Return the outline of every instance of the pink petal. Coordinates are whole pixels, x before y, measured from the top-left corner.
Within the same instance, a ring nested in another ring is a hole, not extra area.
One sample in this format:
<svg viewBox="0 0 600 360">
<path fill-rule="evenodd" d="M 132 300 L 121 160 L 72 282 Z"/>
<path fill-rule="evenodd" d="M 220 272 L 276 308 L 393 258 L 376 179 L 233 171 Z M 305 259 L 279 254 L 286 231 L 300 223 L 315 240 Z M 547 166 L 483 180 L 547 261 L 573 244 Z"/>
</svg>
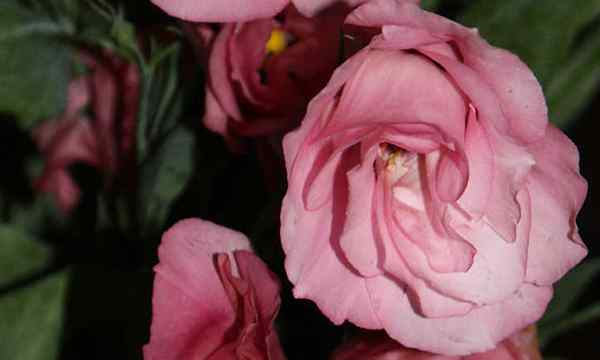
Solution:
<svg viewBox="0 0 600 360">
<path fill-rule="evenodd" d="M 45 158 L 45 167 L 43 173 L 36 181 L 36 187 L 41 191 L 53 193 L 61 210 L 66 213 L 70 212 L 78 203 L 80 191 L 77 185 L 71 178 L 67 170 L 69 166 L 79 162 L 87 163 L 93 165 L 98 165 L 100 161 L 97 151 L 97 141 L 93 133 L 90 123 L 87 119 L 73 118 L 62 119 L 46 121 L 33 131 L 33 137 Z"/>
<path fill-rule="evenodd" d="M 348 182 L 348 205 L 346 211 L 346 217 L 340 240 L 340 247 L 353 267 L 362 275 L 368 277 L 379 275 L 382 271 L 379 266 L 382 255 L 374 240 L 373 227 L 374 212 L 373 207 L 375 183 L 374 163 L 377 152 L 374 147 L 363 161 L 361 165 L 347 172 Z"/>
<path fill-rule="evenodd" d="M 376 51 L 371 51 L 359 70 L 345 86 L 334 118 L 329 126 L 336 125 L 346 126 L 386 124 L 421 123 L 435 127 L 449 139 L 461 139 L 466 118 L 466 109 L 463 97 L 448 78 L 431 62 L 422 56 L 400 52 Z M 388 82 L 391 77 L 395 82 Z M 381 86 L 382 82 L 389 86 Z"/>
<path fill-rule="evenodd" d="M 229 118 L 227 114 L 223 109 L 215 97 L 215 96 L 210 88 L 206 89 L 205 104 L 205 113 L 203 119 L 203 123 L 208 129 L 224 136 L 229 136 L 228 131 L 228 122 Z"/>
<path fill-rule="evenodd" d="M 443 273 L 435 271 L 430 265 L 427 256 L 411 241 L 403 241 L 401 247 L 397 249 L 397 256 L 402 256 L 411 272 L 417 277 L 424 280 L 434 290 L 454 299 L 481 305 L 495 303 L 504 299 L 516 290 L 524 280 L 527 260 L 528 232 L 531 224 L 526 216 L 519 224 L 519 230 L 517 240 L 513 243 L 504 242 L 484 221 L 467 221 L 459 214 L 449 209 L 449 224 L 460 237 L 466 240 L 476 250 L 471 265 L 466 272 Z M 518 200 L 528 208 L 529 200 L 527 194 L 523 192 Z"/>
<path fill-rule="evenodd" d="M 153 3 L 171 15 L 188 21 L 205 22 L 233 22 L 272 17 L 282 10 L 289 0 L 260 0 L 252 2 L 241 0 L 220 0 L 222 1 L 208 0 L 199 1 L 195 0 L 153 0 Z"/>
<path fill-rule="evenodd" d="M 224 342 L 225 331 L 234 324 L 235 316 L 220 279 L 215 270 L 213 255 L 219 252 L 231 252 L 238 249 L 249 250 L 248 240 L 242 234 L 216 225 L 209 222 L 196 219 L 181 220 L 167 231 L 163 236 L 159 252 L 160 263 L 155 267 L 156 276 L 153 300 L 153 318 L 150 343 L 144 347 L 145 359 L 180 359 L 187 356 L 206 357 Z"/>
<path fill-rule="evenodd" d="M 229 329 L 225 333 L 227 343 L 220 347 L 215 353 L 211 354 L 210 359 L 218 360 L 225 358 L 267 358 L 271 360 L 285 359 L 277 335 L 273 328 L 273 322 L 277 314 L 280 303 L 279 293 L 280 287 L 277 279 L 260 259 L 251 252 L 243 250 L 236 250 L 234 255 L 239 273 L 239 278 L 232 274 L 232 267 L 228 255 L 222 253 L 217 255 L 217 268 L 226 293 L 232 306 L 231 312 L 236 315 L 236 323 Z"/>
<path fill-rule="evenodd" d="M 229 44 L 234 33 L 235 25 L 228 24 L 224 26 L 215 38 L 210 52 L 208 68 L 209 68 L 207 83 L 212 94 L 223 110 L 227 115 L 235 120 L 239 120 L 241 117 L 231 81 L 231 72 L 228 60 L 229 56 Z"/>
<path fill-rule="evenodd" d="M 541 317 L 552 294 L 552 289 L 547 287 L 540 287 L 525 284 L 506 300 L 495 304 L 476 308 L 464 316 L 448 317 L 434 319 L 422 317 L 413 311 L 408 297 L 396 283 L 383 277 L 369 279 L 367 286 L 379 318 L 390 336 L 405 346 L 446 355 L 464 355 L 489 350 L 495 347 L 497 343 L 516 331 L 536 321 Z"/>
<path fill-rule="evenodd" d="M 505 50 L 492 47 L 479 36 L 477 32 L 440 16 L 420 10 L 417 5 L 404 2 L 395 2 L 384 0 L 374 0 L 362 5 L 349 16 L 347 21 L 353 24 L 367 26 L 384 26 L 383 31 L 385 39 L 393 43 L 396 49 L 408 49 L 440 42 L 453 41 L 458 47 L 465 65 L 473 71 L 482 83 L 493 92 L 493 97 L 498 99 L 502 113 L 506 116 L 506 121 L 498 116 L 496 126 L 509 132 L 519 140 L 526 143 L 540 139 L 547 124 L 547 110 L 541 87 L 530 69 L 514 55 Z M 455 80 L 458 86 L 464 90 L 469 98 L 477 98 L 477 90 L 465 90 L 464 78 L 459 74 L 454 74 L 446 65 L 442 64 Z M 482 106 L 475 101 L 478 110 L 485 111 Z M 438 59 L 439 55 L 432 58 Z"/>
<path fill-rule="evenodd" d="M 278 312 L 280 304 L 280 296 L 279 298 L 280 287 L 278 279 L 257 256 L 247 251 L 236 251 L 234 254 L 241 278 L 248 282 L 254 296 L 254 304 L 259 319 L 259 323 L 262 327 L 258 340 L 265 343 L 265 353 L 269 355 L 269 360 L 285 360 L 273 323 Z"/>
<path fill-rule="evenodd" d="M 575 220 L 587 193 L 587 183 L 579 174 L 579 158 L 576 146 L 559 130 L 553 126 L 549 126 L 543 140 L 529 147 L 535 156 L 536 162 L 528 178 L 528 187 L 532 200 L 532 227 L 527 272 L 527 279 L 538 284 L 549 285 L 561 278 L 565 273 L 585 257 L 587 250 L 580 238 Z"/>
<path fill-rule="evenodd" d="M 443 273 L 467 271 L 473 263 L 474 248 L 462 238 L 454 237 L 441 227 L 437 212 L 433 207 L 440 207 L 444 205 L 434 203 L 429 184 L 423 185 L 422 179 L 435 176 L 425 171 L 422 158 L 416 156 L 412 159 L 407 161 L 407 168 L 406 173 L 392 185 L 386 184 L 384 189 L 387 202 L 383 204 L 384 208 L 377 211 L 385 211 L 385 220 L 391 236 L 399 251 L 405 252 L 407 240 L 418 246 L 422 255 L 426 257 L 429 265 L 433 271 Z"/>
<path fill-rule="evenodd" d="M 288 191 L 283 201 L 281 216 L 281 237 L 286 257 L 285 267 L 290 281 L 295 284 L 294 293 L 297 298 L 309 298 L 315 302 L 324 314 L 336 324 L 340 324 L 346 319 L 359 326 L 367 328 L 380 328 L 379 322 L 374 316 L 366 289 L 364 279 L 354 272 L 345 262 L 338 244 L 339 230 L 344 220 L 344 209 L 331 206 L 337 202 L 328 202 L 325 206 L 310 212 L 305 210 L 302 199 L 302 181 L 290 181 Z M 336 198 L 347 196 L 345 189 L 334 187 L 338 192 Z M 304 158 L 295 167 L 296 171 L 304 169 Z M 343 179 L 344 172 L 340 171 L 337 179 Z M 287 146 L 293 144 L 288 137 Z M 305 172 L 301 172 L 297 175 L 302 177 Z"/>
<path fill-rule="evenodd" d="M 88 81 L 90 77 L 82 76 L 72 81 L 69 85 L 68 91 L 67 104 L 65 111 L 65 116 L 69 117 L 76 116 L 90 101 L 90 93 Z"/>
<path fill-rule="evenodd" d="M 76 207 L 79 201 L 81 192 L 78 186 L 67 171 L 61 169 L 57 169 L 50 173 L 41 177 L 39 181 L 36 183 L 36 187 L 39 191 L 51 193 L 55 196 L 57 204 L 62 212 L 66 214 L 68 213 Z"/>
<path fill-rule="evenodd" d="M 469 178 L 465 191 L 461 196 L 458 202 L 461 207 L 468 212 L 469 216 L 474 216 L 478 219 L 483 215 L 485 210 L 489 203 L 491 188 L 493 184 L 494 166 L 494 155 L 488 138 L 477 118 L 476 111 L 472 106 L 470 108 L 465 137 L 465 155 L 467 159 L 469 168 Z"/>
<path fill-rule="evenodd" d="M 404 239 L 397 232 L 393 232 L 388 219 L 390 215 L 390 196 L 387 192 L 383 181 L 378 181 L 376 189 L 376 228 L 374 240 L 383 248 L 384 256 L 383 268 L 387 270 L 389 278 L 394 280 L 398 286 L 405 287 L 410 294 L 412 305 L 415 311 L 426 317 L 436 318 L 441 317 L 464 315 L 472 309 L 472 304 L 449 297 L 435 290 L 422 278 L 415 276 L 408 267 L 405 258 L 413 256 L 411 252 L 418 251 L 410 241 L 400 242 Z M 397 247 L 399 243 L 402 248 Z"/>
<path fill-rule="evenodd" d="M 246 23 L 237 24 L 229 42 L 229 51 L 227 60 L 229 61 L 231 68 L 231 78 L 242 90 L 243 96 L 240 100 L 256 106 L 262 109 L 268 109 L 275 106 L 277 94 L 273 94 L 269 89 L 261 80 L 259 72 L 263 65 L 265 57 L 265 45 L 269 39 L 272 30 L 276 28 L 278 24 L 276 20 L 272 19 L 266 19 L 264 20 L 257 20 Z"/>
<path fill-rule="evenodd" d="M 369 0 L 292 0 L 295 7 L 303 14 L 310 17 L 315 15 L 336 5 L 341 5 L 347 8 L 351 8 L 356 6 Z M 410 0 L 417 2 L 420 0 Z"/>
<path fill-rule="evenodd" d="M 455 202 L 463 193 L 467 185 L 467 182 L 469 178 L 468 167 L 464 154 L 461 154 L 457 151 L 451 151 L 447 149 L 442 149 L 435 175 L 435 190 L 441 201 L 448 203 L 449 202 Z"/>
</svg>

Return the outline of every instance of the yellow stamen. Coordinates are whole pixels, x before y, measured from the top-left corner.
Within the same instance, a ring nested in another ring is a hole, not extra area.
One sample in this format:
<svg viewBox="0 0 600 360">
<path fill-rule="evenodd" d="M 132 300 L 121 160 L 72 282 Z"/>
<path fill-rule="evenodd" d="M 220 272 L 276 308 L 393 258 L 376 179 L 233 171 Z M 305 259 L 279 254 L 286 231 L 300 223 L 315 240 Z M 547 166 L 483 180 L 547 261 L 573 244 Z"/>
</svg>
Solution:
<svg viewBox="0 0 600 360">
<path fill-rule="evenodd" d="M 288 44 L 288 36 L 286 32 L 280 29 L 274 29 L 271 34 L 265 46 L 265 51 L 267 54 L 276 55 L 282 52 L 287 48 Z"/>
</svg>

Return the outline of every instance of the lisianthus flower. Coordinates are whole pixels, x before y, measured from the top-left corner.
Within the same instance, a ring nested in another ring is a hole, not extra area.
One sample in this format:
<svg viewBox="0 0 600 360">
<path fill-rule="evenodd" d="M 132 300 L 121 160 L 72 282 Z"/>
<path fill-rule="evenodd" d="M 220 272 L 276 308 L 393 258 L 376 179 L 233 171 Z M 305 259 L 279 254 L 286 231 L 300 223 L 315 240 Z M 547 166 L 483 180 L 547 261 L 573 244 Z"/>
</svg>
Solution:
<svg viewBox="0 0 600 360">
<path fill-rule="evenodd" d="M 144 348 L 144 359 L 149 360 L 185 360 L 199 359 L 216 360 L 239 359 L 260 359 L 279 360 L 284 358 L 273 323 L 278 311 L 280 302 L 278 281 L 259 258 L 252 253 L 248 239 L 241 233 L 198 219 L 186 219 L 177 223 L 164 234 L 158 252 L 160 262 L 155 268 L 156 275 L 154 283 L 152 324 L 150 341 Z"/>
<path fill-rule="evenodd" d="M 314 18 L 305 18 L 293 6 L 289 6 L 276 17 L 241 23 L 225 24 L 219 29 L 212 43 L 208 61 L 204 124 L 210 129 L 225 136 L 231 144 L 236 137 L 245 136 L 253 137 L 280 134 L 297 126 L 305 111 L 307 103 L 326 83 L 339 61 L 340 55 L 340 30 L 345 14 L 343 10 L 335 9 Z M 204 30 L 206 25 L 198 25 Z"/>
<path fill-rule="evenodd" d="M 360 6 L 347 17 L 350 24 L 378 32 L 368 46 L 353 56 L 336 70 L 327 86 L 311 102 L 301 126 L 283 140 L 289 187 L 281 211 L 281 233 L 288 275 L 294 286 L 294 296 L 313 300 L 336 325 L 347 320 L 367 329 L 382 329 L 404 346 L 445 355 L 466 355 L 493 349 L 500 341 L 540 318 L 552 295 L 552 285 L 588 253 L 578 233 L 575 219 L 585 197 L 588 184 L 579 174 L 577 149 L 563 133 L 548 123 L 548 114 L 541 88 L 531 71 L 515 55 L 490 45 L 474 30 L 419 8 L 414 2 L 399 0 L 372 0 Z"/>
<path fill-rule="evenodd" d="M 84 163 L 95 167 L 105 174 L 108 184 L 122 169 L 134 166 L 135 143 L 135 131 L 139 92 L 139 72 L 135 66 L 107 53 L 101 55 L 82 52 L 80 59 L 88 68 L 88 72 L 74 79 L 69 86 L 65 111 L 57 118 L 45 121 L 33 131 L 33 137 L 45 159 L 45 166 L 43 172 L 34 185 L 39 191 L 53 193 L 61 210 L 67 213 L 78 204 L 80 194 L 79 188 L 68 172 L 69 166 L 79 163 Z"/>
</svg>

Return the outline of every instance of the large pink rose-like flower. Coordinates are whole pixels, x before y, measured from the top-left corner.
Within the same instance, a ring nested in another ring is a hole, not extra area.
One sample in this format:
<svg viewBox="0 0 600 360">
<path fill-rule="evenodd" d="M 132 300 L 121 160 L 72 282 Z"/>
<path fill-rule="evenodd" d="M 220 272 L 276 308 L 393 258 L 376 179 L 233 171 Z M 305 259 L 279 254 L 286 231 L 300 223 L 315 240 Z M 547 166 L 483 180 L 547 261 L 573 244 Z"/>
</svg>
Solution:
<svg viewBox="0 0 600 360">
<path fill-rule="evenodd" d="M 337 65 L 340 54 L 340 31 L 345 11 L 332 10 L 314 18 L 305 18 L 292 6 L 288 6 L 278 17 L 223 25 L 212 41 L 208 64 L 204 122 L 207 127 L 231 140 L 231 136 L 259 136 L 280 133 L 295 127 L 303 116 L 308 102 L 324 86 Z"/>
<path fill-rule="evenodd" d="M 144 348 L 144 360 L 181 360 L 204 359 L 208 360 L 253 359 L 283 360 L 284 356 L 276 333 L 272 327 L 279 308 L 279 282 L 262 261 L 252 253 L 248 239 L 241 233 L 198 219 L 187 219 L 177 223 L 164 234 L 159 249 L 159 263 L 155 268 L 156 275 L 154 283 L 153 312 L 150 341 Z"/>
<path fill-rule="evenodd" d="M 548 123 L 546 106 L 539 84 L 527 66 L 509 52 L 490 46 L 473 30 L 421 9 L 411 1 L 375 0 L 364 4 L 349 15 L 348 23 L 381 30 L 371 43 L 338 68 L 325 89 L 311 101 L 301 127 L 283 139 L 289 185 L 281 212 L 281 235 L 286 258 L 286 269 L 296 297 L 312 299 L 336 325 L 346 320 L 368 329 L 385 329 L 390 336 L 405 346 L 446 355 L 461 355 L 488 350 L 511 334 L 539 319 L 552 295 L 552 284 L 585 256 L 587 251 L 579 236 L 575 220 L 586 194 L 587 183 L 578 173 L 578 151 L 565 135 Z"/>
<path fill-rule="evenodd" d="M 66 109 L 60 117 L 46 121 L 33 131 L 33 137 L 45 158 L 45 168 L 34 186 L 41 191 L 54 194 L 61 210 L 66 213 L 76 206 L 80 196 L 80 189 L 68 173 L 68 167 L 76 163 L 85 163 L 95 167 L 107 174 L 107 179 L 112 179 L 118 172 L 129 173 L 125 168 L 133 168 L 135 149 L 135 132 L 139 93 L 139 73 L 136 67 L 110 54 L 96 55 L 82 53 L 80 58 L 90 71 L 73 80 L 69 86 Z M 88 107 L 93 111 L 93 118 L 85 113 Z"/>
<path fill-rule="evenodd" d="M 255 0 L 251 1 L 247 0 L 152 0 L 152 2 L 171 15 L 180 18 L 191 21 L 204 22 L 229 22 L 246 21 L 272 17 L 276 15 L 288 5 L 293 4 L 304 16 L 313 16 L 337 4 L 341 4 L 347 6 L 355 6 L 368 0 Z"/>
<path fill-rule="evenodd" d="M 352 340 L 341 347 L 332 355 L 331 360 L 542 360 L 538 345 L 535 327 L 531 326 L 524 330 L 514 334 L 502 342 L 495 349 L 485 352 L 467 356 L 449 356 L 434 354 L 406 348 L 381 333 L 365 335 Z"/>
</svg>

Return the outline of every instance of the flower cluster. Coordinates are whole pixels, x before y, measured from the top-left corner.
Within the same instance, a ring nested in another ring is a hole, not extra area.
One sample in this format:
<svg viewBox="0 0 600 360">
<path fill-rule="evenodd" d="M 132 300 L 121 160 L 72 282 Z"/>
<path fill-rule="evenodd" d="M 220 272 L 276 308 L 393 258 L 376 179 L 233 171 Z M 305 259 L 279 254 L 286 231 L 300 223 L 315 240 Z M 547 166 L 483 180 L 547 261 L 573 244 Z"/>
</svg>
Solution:
<svg viewBox="0 0 600 360">
<path fill-rule="evenodd" d="M 347 343 L 334 354 L 334 359 L 521 359 L 539 358 L 532 325 L 542 316 L 552 295 L 552 285 L 588 253 L 574 221 L 587 193 L 587 183 L 579 174 L 577 149 L 562 132 L 550 124 L 542 89 L 532 72 L 516 55 L 488 44 L 476 31 L 422 9 L 416 0 L 323 1 L 155 0 L 156 4 L 170 14 L 195 23 L 190 26 L 208 55 L 204 124 L 234 147 L 244 138 L 268 138 L 277 150 L 281 136 L 288 186 L 281 210 L 281 236 L 287 275 L 294 286 L 294 297 L 311 299 L 335 325 L 348 321 L 363 329 L 384 331 Z M 278 280 L 251 250 L 248 240 L 241 234 L 201 220 L 185 220 L 164 234 L 156 270 L 152 335 L 144 353 L 147 359 L 284 359 L 273 323 L 279 306 Z"/>
</svg>

